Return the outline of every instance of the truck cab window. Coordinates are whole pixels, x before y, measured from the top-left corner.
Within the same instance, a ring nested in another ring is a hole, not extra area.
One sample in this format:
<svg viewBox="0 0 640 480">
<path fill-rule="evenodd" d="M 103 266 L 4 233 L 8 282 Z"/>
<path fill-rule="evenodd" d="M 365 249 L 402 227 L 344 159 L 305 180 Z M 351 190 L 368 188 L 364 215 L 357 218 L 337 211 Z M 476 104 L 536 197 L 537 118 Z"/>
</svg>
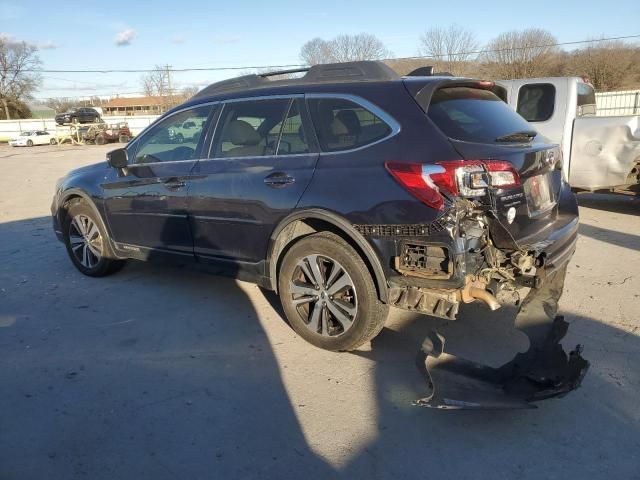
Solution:
<svg viewBox="0 0 640 480">
<path fill-rule="evenodd" d="M 554 112 L 555 98 L 556 93 L 555 88 L 552 84 L 544 84 L 529 84 L 521 87 L 518 94 L 517 113 L 530 122 L 542 122 L 550 119 Z"/>
</svg>

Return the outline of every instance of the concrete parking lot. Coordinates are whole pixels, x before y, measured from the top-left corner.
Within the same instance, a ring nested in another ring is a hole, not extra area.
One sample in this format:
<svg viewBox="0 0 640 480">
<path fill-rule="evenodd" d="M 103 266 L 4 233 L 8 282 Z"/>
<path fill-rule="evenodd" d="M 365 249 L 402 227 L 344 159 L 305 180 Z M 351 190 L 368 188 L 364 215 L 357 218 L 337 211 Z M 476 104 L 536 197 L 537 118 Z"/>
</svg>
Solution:
<svg viewBox="0 0 640 480">
<path fill-rule="evenodd" d="M 486 412 L 434 411 L 411 406 L 411 401 L 424 395 L 425 387 L 413 362 L 417 348 L 428 331 L 436 327 L 447 337 L 449 353 L 498 365 L 526 346 L 525 337 L 511 327 L 514 311 L 505 308 L 492 315 L 483 306 L 467 305 L 456 323 L 394 311 L 387 326 L 372 344 L 352 353 L 332 353 L 316 349 L 297 337 L 280 315 L 277 298 L 252 285 L 179 268 L 131 262 L 117 275 L 101 279 L 86 278 L 75 270 L 52 232 L 49 211 L 55 180 L 72 168 L 102 160 L 111 146 L 0 148 L 0 479 L 90 479 L 333 478 L 412 478 L 491 479 L 640 478 L 640 201 L 629 197 L 581 195 L 581 225 L 578 251 L 571 262 L 561 310 L 572 324 L 564 346 L 582 345 L 592 367 L 581 389 L 562 399 L 540 403 L 537 410 Z"/>
</svg>

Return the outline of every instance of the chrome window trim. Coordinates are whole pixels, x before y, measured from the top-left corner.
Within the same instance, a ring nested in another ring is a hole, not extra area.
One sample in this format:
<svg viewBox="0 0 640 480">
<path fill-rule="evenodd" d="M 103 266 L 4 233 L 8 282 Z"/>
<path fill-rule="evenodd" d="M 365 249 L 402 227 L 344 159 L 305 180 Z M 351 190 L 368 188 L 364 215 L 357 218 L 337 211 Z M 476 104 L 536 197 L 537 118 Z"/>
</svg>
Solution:
<svg viewBox="0 0 640 480">
<path fill-rule="evenodd" d="M 238 160 L 251 158 L 254 159 L 259 159 L 266 158 L 264 159 L 273 158 L 277 158 L 279 159 L 284 158 L 288 158 L 308 156 L 319 155 L 319 152 L 311 152 L 307 153 L 284 155 L 273 155 L 251 156 L 229 157 L 221 157 L 205 158 L 198 160 L 199 162 L 210 161 L 233 160 Z"/>
<path fill-rule="evenodd" d="M 327 93 L 312 93 L 304 95 L 306 99 L 318 99 L 329 98 L 342 99 L 350 101 L 359 105 L 372 113 L 381 119 L 391 128 L 391 132 L 385 137 L 358 147 L 346 150 L 328 151 L 320 150 L 320 155 L 327 155 L 346 154 L 359 151 L 370 147 L 388 140 L 401 132 L 401 125 L 395 118 L 373 103 L 359 96 L 351 94 Z"/>
</svg>

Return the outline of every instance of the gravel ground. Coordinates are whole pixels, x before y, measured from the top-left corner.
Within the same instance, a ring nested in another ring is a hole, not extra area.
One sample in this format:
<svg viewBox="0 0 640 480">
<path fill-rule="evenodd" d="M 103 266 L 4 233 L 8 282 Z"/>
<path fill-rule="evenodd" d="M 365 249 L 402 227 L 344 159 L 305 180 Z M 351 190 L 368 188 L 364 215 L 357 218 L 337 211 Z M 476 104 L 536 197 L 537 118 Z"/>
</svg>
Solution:
<svg viewBox="0 0 640 480">
<path fill-rule="evenodd" d="M 411 400 L 423 396 L 425 388 L 414 365 L 415 352 L 427 332 L 436 326 L 447 338 L 449 353 L 498 365 L 526 346 L 526 339 L 511 327 L 514 311 L 505 308 L 492 315 L 483 306 L 465 306 L 458 321 L 447 322 L 393 310 L 388 326 L 372 344 L 352 353 L 330 353 L 312 347 L 296 336 L 282 319 L 276 298 L 252 285 L 188 270 L 133 262 L 117 275 L 102 279 L 85 278 L 73 268 L 62 245 L 56 241 L 48 214 L 55 180 L 72 168 L 101 160 L 111 147 L 43 147 L 16 149 L 0 146 L 0 384 L 0 479 L 283 478 L 443 478 L 466 479 L 640 478 L 640 308 L 640 202 L 629 197 L 581 195 L 581 225 L 578 249 L 570 265 L 561 309 L 571 323 L 565 346 L 581 343 L 592 367 L 581 389 L 562 399 L 540 403 L 538 410 L 491 412 L 443 412 L 411 407 Z"/>
</svg>

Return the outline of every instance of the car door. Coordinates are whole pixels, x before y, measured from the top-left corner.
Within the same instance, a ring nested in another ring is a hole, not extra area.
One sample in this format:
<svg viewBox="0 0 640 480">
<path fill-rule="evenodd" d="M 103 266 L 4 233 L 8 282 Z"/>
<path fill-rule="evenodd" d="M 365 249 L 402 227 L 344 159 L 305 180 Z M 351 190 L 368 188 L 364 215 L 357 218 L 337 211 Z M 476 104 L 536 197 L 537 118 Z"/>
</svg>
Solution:
<svg viewBox="0 0 640 480">
<path fill-rule="evenodd" d="M 133 246 L 182 254 L 193 255 L 193 242 L 187 218 L 187 195 L 193 168 L 199 158 L 203 142 L 199 139 L 176 144 L 169 132 L 188 119 L 198 120 L 198 125 L 206 125 L 214 108 L 213 103 L 181 110 L 166 117 L 127 147 L 129 166 L 120 172 L 112 170 L 103 185 L 106 217 L 114 240 L 122 247 Z"/>
<path fill-rule="evenodd" d="M 194 168 L 189 207 L 196 256 L 205 261 L 257 264 L 265 258 L 270 235 L 277 224 L 294 209 L 312 177 L 318 157 L 317 148 L 307 133 L 309 124 L 308 114 L 301 98 L 269 98 L 226 102 L 220 112 L 208 160 L 200 160 Z"/>
</svg>

